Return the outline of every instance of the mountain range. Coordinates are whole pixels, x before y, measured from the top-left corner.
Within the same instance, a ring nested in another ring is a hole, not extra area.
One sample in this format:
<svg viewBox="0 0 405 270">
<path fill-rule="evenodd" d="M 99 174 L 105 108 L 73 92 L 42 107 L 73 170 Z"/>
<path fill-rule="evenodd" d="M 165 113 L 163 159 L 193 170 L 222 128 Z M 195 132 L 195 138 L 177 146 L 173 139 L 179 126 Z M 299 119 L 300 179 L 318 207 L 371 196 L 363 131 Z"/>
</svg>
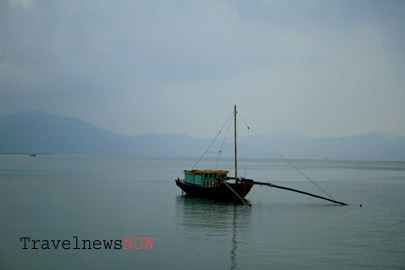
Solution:
<svg viewBox="0 0 405 270">
<path fill-rule="evenodd" d="M 1 116 L 0 121 L 0 153 L 74 154 L 93 155 L 120 155 L 150 157 L 199 157 L 204 154 L 212 139 L 195 138 L 187 135 L 168 133 L 161 134 L 151 133 L 135 136 L 120 135 L 92 125 L 76 118 L 58 116 L 36 111 L 31 111 Z M 390 133 L 382 133 L 375 132 L 354 136 L 344 137 L 314 138 L 287 133 L 263 136 L 259 139 L 255 137 L 238 137 L 239 157 L 280 158 L 279 152 L 286 158 L 332 159 L 345 160 L 382 160 L 405 161 L 405 137 Z M 233 140 L 231 136 L 223 143 L 223 137 L 215 142 L 209 152 L 219 150 L 223 146 L 223 157 L 233 157 Z"/>
</svg>

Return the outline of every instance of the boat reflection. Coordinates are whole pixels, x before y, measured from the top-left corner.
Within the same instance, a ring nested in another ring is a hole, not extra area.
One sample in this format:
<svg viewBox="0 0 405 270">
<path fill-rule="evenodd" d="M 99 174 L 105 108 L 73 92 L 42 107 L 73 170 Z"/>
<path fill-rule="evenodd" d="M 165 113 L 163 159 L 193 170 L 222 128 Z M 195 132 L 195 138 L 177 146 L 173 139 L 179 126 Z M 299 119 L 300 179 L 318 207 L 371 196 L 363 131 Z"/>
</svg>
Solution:
<svg viewBox="0 0 405 270">
<path fill-rule="evenodd" d="M 197 252 L 203 250 L 209 254 L 215 255 L 216 252 L 221 252 L 223 257 L 229 257 L 231 269 L 237 269 L 238 244 L 243 243 L 242 239 L 250 232 L 251 208 L 243 205 L 230 202 L 223 202 L 206 198 L 185 196 L 178 196 L 176 199 L 176 210 L 178 227 L 183 229 L 186 240 Z M 228 250 L 227 254 L 223 254 L 224 250 Z"/>
</svg>

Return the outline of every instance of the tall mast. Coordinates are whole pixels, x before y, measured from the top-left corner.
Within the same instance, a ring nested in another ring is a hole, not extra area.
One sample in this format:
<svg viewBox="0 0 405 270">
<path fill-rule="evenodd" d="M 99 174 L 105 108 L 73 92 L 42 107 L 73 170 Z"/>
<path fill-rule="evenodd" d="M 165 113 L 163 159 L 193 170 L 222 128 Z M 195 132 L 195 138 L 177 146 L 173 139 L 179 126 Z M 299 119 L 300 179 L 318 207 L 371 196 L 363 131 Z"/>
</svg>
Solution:
<svg viewBox="0 0 405 270">
<path fill-rule="evenodd" d="M 238 181 L 237 178 L 237 134 L 236 117 L 237 112 L 236 107 L 236 103 L 234 106 L 234 142 L 235 156 L 234 154 L 235 162 L 235 177 L 236 181 Z"/>
</svg>

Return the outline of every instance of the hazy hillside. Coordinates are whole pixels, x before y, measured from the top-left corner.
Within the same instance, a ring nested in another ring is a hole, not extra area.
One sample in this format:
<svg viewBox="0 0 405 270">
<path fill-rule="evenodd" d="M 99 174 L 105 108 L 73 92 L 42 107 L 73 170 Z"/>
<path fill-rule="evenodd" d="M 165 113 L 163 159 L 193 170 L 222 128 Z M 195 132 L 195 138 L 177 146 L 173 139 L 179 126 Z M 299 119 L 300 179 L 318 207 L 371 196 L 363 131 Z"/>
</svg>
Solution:
<svg viewBox="0 0 405 270">
<path fill-rule="evenodd" d="M 27 112 L 4 116 L 0 118 L 0 152 L 6 152 L 17 153 L 21 152 L 75 154 L 80 154 L 131 153 L 135 147 L 134 143 L 130 137 L 120 135 L 98 128 L 78 119 L 51 115 L 44 113 L 43 112 Z"/>
<path fill-rule="evenodd" d="M 51 115 L 41 112 L 25 112 L 0 117 L 0 153 L 37 153 L 60 154 L 104 154 L 142 156 L 171 156 L 175 157 L 188 156 L 200 157 L 210 143 L 212 139 L 201 139 L 183 135 L 167 133 L 163 134 L 150 133 L 137 136 L 124 136 L 96 127 L 78 119 Z M 372 160 L 405 160 L 405 137 L 386 133 L 372 133 L 348 137 L 326 138 L 312 138 L 288 133 L 262 137 L 287 158 L 316 158 Z M 279 158 L 271 149 L 258 139 L 254 137 L 249 138 L 249 146 L 245 145 L 248 139 L 240 136 L 239 143 L 240 157 L 246 157 L 247 151 L 249 157 L 256 157 Z M 223 156 L 228 157 L 233 156 L 233 139 L 228 137 L 223 150 Z M 210 151 L 215 151 L 219 150 L 223 140 L 219 139 Z"/>
<path fill-rule="evenodd" d="M 189 136 L 184 135 L 166 134 L 155 134 L 151 133 L 138 136 L 126 136 L 118 134 L 96 127 L 85 122 L 74 118 L 56 116 L 36 111 L 32 111 L 3 116 L 0 119 L 0 153 L 35 153 L 58 154 L 103 154 L 145 156 L 198 156 L 203 151 L 204 145 L 204 140 L 195 139 Z"/>
</svg>

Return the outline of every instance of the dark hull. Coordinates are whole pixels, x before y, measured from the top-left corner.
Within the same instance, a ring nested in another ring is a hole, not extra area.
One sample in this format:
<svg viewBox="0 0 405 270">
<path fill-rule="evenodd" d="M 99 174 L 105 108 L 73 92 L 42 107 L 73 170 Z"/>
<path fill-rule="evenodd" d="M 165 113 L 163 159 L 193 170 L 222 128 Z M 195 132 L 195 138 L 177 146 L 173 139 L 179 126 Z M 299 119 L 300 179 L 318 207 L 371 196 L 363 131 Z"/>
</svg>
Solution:
<svg viewBox="0 0 405 270">
<path fill-rule="evenodd" d="M 200 187 L 202 186 L 182 182 L 178 180 L 175 180 L 177 185 L 186 193 L 186 195 L 202 197 L 213 198 L 223 200 L 238 199 L 236 195 L 228 188 L 224 185 L 213 187 Z M 248 194 L 252 187 L 252 184 L 248 182 L 244 182 L 242 183 L 228 183 L 231 188 L 241 197 L 244 198 Z"/>
</svg>

